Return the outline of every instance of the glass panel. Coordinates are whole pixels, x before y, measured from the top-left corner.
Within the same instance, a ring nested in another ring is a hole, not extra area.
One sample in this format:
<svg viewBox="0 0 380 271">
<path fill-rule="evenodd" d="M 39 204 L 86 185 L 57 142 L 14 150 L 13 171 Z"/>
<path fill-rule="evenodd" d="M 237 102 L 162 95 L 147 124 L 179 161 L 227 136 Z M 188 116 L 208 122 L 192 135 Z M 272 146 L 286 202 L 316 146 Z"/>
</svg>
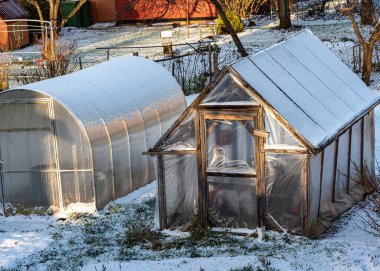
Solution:
<svg viewBox="0 0 380 271">
<path fill-rule="evenodd" d="M 256 183 L 255 179 L 247 178 L 221 177 L 208 177 L 208 192 L 209 202 L 208 200 L 209 218 L 213 226 L 219 227 L 238 228 L 248 228 L 252 229 L 257 227 L 257 208 L 256 187 Z"/>
<path fill-rule="evenodd" d="M 207 172 L 238 173 L 255 174 L 256 170 L 254 154 L 254 139 L 251 133 L 245 128 L 250 126 L 253 130 L 253 121 L 246 121 L 214 120 L 206 119 L 206 126 L 207 147 L 208 155 L 208 164 Z"/>
<path fill-rule="evenodd" d="M 161 149 L 166 151 L 173 150 L 192 150 L 196 149 L 195 142 L 195 112 L 192 112 L 189 117 L 182 122 L 176 129 L 166 142 L 161 146 Z"/>
<path fill-rule="evenodd" d="M 266 154 L 266 163 L 265 165 L 267 212 L 275 221 L 275 222 L 291 232 L 301 234 L 302 224 L 301 193 L 301 182 L 304 177 L 303 171 L 307 169 L 307 155 L 270 154 Z"/>
<path fill-rule="evenodd" d="M 230 74 L 226 74 L 220 81 L 206 97 L 201 104 L 207 104 L 214 103 L 218 104 L 222 103 L 239 102 L 244 102 L 248 104 L 257 104 L 247 92 L 247 91 L 242 88 L 233 78 Z"/>
<path fill-rule="evenodd" d="M 197 212 L 198 206 L 198 195 L 197 160 L 195 155 L 171 155 L 169 156 L 164 156 L 164 178 L 166 193 L 166 202 L 167 222 L 168 228 L 174 228 L 183 227 L 186 229 L 190 224 L 194 216 Z"/>
</svg>

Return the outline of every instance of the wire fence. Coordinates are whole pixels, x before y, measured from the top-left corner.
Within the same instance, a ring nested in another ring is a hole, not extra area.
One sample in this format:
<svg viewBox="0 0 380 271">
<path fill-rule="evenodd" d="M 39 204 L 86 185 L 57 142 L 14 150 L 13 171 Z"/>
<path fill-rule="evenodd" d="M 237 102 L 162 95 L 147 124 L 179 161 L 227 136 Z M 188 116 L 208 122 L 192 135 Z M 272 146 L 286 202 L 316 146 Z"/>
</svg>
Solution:
<svg viewBox="0 0 380 271">
<path fill-rule="evenodd" d="M 95 57 L 83 55 L 72 56 L 65 67 L 64 73 L 69 73 L 90 67 L 118 56 L 128 54 L 141 56 L 155 61 L 161 65 L 173 75 L 181 86 L 185 94 L 198 93 L 208 84 L 223 66 L 228 65 L 240 59 L 240 55 L 234 46 L 219 46 L 212 42 L 208 42 L 201 44 L 184 44 L 174 50 L 172 55 L 165 54 L 163 46 L 145 47 L 123 47 L 99 48 L 105 53 Z M 343 42 L 333 43 L 325 43 L 342 61 L 360 77 L 362 72 L 362 52 L 361 46 L 352 42 L 341 43 Z M 12 87 L 30 82 L 29 78 L 34 71 L 40 67 L 41 63 L 31 63 L 27 64 L 13 65 L 10 73 L 11 83 Z M 380 46 L 375 48 L 373 59 L 373 67 L 372 86 L 380 86 Z M 257 53 L 261 48 L 247 46 L 247 50 L 250 54 Z M 34 78 L 33 80 L 40 80 L 46 78 Z"/>
</svg>

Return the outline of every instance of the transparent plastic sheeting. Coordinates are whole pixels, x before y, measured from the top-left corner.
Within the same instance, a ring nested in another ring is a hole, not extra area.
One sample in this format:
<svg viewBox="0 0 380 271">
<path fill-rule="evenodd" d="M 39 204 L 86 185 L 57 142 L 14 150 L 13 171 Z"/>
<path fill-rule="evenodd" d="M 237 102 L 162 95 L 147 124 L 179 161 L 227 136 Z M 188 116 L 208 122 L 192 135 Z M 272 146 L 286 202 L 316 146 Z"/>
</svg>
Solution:
<svg viewBox="0 0 380 271">
<path fill-rule="evenodd" d="M 350 145 L 349 136 L 349 131 L 347 131 L 339 137 L 338 151 L 337 162 L 335 187 L 334 204 L 341 206 L 340 210 L 337 212 L 341 213 L 349 206 L 351 201 L 350 197 L 347 192 L 348 190 L 349 179 L 348 174 L 348 169 L 349 163 L 348 165 L 349 155 L 349 143 Z"/>
<path fill-rule="evenodd" d="M 201 104 L 210 104 L 214 103 L 216 104 L 233 103 L 240 102 L 253 104 L 257 104 L 247 92 L 229 73 L 222 78 L 208 95 L 204 99 Z"/>
<path fill-rule="evenodd" d="M 246 228 L 253 229 L 257 227 L 257 209 L 256 186 L 256 179 L 252 178 L 222 177 L 208 177 L 207 181 L 208 189 L 208 198 L 209 196 L 208 205 L 209 219 L 211 220 L 212 226 L 216 227 L 237 228 Z"/>
<path fill-rule="evenodd" d="M 362 122 L 360 121 L 358 122 L 352 126 L 351 141 L 351 155 L 350 172 L 349 189 L 352 191 L 356 190 L 357 186 L 358 186 L 356 180 L 357 172 L 358 170 L 361 166 L 362 161 L 361 160 L 361 126 Z"/>
<path fill-rule="evenodd" d="M 230 120 L 215 120 L 207 119 L 206 122 L 207 150 L 207 172 L 234 173 L 240 173 L 255 174 L 256 170 L 254 144 L 254 138 L 242 124 L 253 127 L 253 121 L 242 121 L 245 122 Z"/>
<path fill-rule="evenodd" d="M 308 155 L 298 154 L 299 155 L 290 154 L 266 154 L 265 167 L 266 195 L 267 213 L 276 221 L 271 223 L 277 224 L 293 233 L 301 234 L 302 224 L 301 190 L 301 183 L 307 181 L 302 178 L 306 178 L 307 162 Z"/>
<path fill-rule="evenodd" d="M 198 213 L 198 202 L 197 161 L 195 155 L 169 155 L 163 156 L 164 162 L 164 180 L 165 184 L 167 223 L 168 228 L 179 228 L 183 227 L 185 230 L 191 223 L 196 213 Z"/>
<path fill-rule="evenodd" d="M 366 166 L 368 170 L 374 171 L 375 160 L 374 157 L 375 145 L 374 136 L 374 120 L 373 111 L 372 111 L 364 117 L 364 146 L 363 157 L 364 161 L 363 162 L 365 166 Z"/>
<path fill-rule="evenodd" d="M 358 175 L 357 171 L 360 167 L 361 161 L 361 128 L 362 122 L 358 121 L 351 129 L 351 142 L 350 139 L 350 131 L 348 130 L 338 138 L 340 139 L 332 143 L 325 148 L 323 155 L 320 153 L 316 156 L 310 156 L 310 172 L 309 187 L 310 191 L 309 218 L 309 222 L 310 236 L 317 236 L 331 226 L 332 221 L 352 206 L 354 202 L 362 198 L 364 191 L 355 181 Z M 373 117 L 373 111 L 364 117 L 363 137 L 364 135 L 363 154 L 365 158 L 363 162 L 366 167 L 373 170 L 374 152 L 373 146 L 374 142 Z M 334 174 L 334 163 L 335 155 L 337 155 L 337 164 L 336 171 Z M 334 153 L 337 146 L 337 154 Z M 323 164 L 323 170 L 320 169 Z"/>
<path fill-rule="evenodd" d="M 179 150 L 196 150 L 195 139 L 195 110 L 189 114 L 189 115 L 174 131 L 166 141 L 161 145 L 160 150 L 168 151 Z"/>
<path fill-rule="evenodd" d="M 272 114 L 266 111 L 265 114 L 265 130 L 269 132 L 269 136 L 266 140 L 265 146 L 267 147 L 276 148 L 287 148 L 291 149 L 298 148 L 303 148 L 297 140 L 278 122 Z"/>
<path fill-rule="evenodd" d="M 12 103 L 12 100 L 21 100 L 45 98 L 52 102 L 52 115 L 42 116 L 47 122 L 55 121 L 57 141 L 54 145 L 54 154 L 50 155 L 39 142 L 28 144 L 33 150 L 21 150 L 23 145 L 16 143 L 11 146 L 12 158 L 3 158 L 5 164 L 14 164 L 17 170 L 24 171 L 19 162 L 23 159 L 19 153 L 24 153 L 28 160 L 35 156 L 32 152 L 47 152 L 41 155 L 54 161 L 55 171 L 59 170 L 60 174 L 55 173 L 57 180 L 52 177 L 37 177 L 47 179 L 56 186 L 61 182 L 62 189 L 58 194 L 59 204 L 54 200 L 54 204 L 65 206 L 78 201 L 85 202 L 95 200 L 97 209 L 101 209 L 110 201 L 125 195 L 155 179 L 153 161 L 151 157 L 143 156 L 143 152 L 148 150 L 171 125 L 186 107 L 186 103 L 181 88 L 173 77 L 163 68 L 155 62 L 142 58 L 127 56 L 109 61 L 75 73 L 23 86 L 0 94 L 0 101 Z M 36 207 L 34 198 L 40 196 L 28 192 L 28 183 L 32 182 L 27 172 L 31 172 L 33 165 L 28 165 L 28 170 L 19 178 L 6 176 L 12 179 L 4 182 L 21 182 L 17 187 L 12 186 L 5 190 L 5 198 L 17 202 L 17 196 L 8 197 L 23 190 L 28 195 L 28 202 L 24 203 L 30 207 Z M 22 123 L 26 106 L 18 105 L 11 109 L 4 108 L 2 123 L 6 126 L 14 122 L 17 128 L 40 127 L 39 120 L 31 119 L 28 123 Z M 15 135 L 22 132 L 12 132 L 0 139 L 7 145 L 12 140 L 23 141 Z M 41 194 L 57 194 L 45 186 L 41 186 Z M 37 164 L 46 164 L 42 157 Z M 41 140 L 48 135 L 39 136 L 35 140 Z M 50 134 L 48 130 L 39 133 Z M 18 119 L 13 121 L 10 115 Z M 33 139 L 33 132 L 28 132 Z M 37 106 L 32 110 L 40 110 Z"/>
</svg>

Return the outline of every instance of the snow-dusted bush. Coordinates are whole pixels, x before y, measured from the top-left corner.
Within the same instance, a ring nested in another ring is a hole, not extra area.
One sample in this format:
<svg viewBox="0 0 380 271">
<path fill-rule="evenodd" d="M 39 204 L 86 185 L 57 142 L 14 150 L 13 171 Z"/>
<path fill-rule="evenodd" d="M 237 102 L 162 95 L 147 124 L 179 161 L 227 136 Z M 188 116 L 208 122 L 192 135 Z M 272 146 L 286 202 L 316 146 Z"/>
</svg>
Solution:
<svg viewBox="0 0 380 271">
<path fill-rule="evenodd" d="M 244 27 L 242 22 L 240 16 L 235 13 L 228 11 L 226 11 L 226 14 L 227 18 L 230 22 L 233 28 L 237 33 L 242 32 L 244 31 Z M 218 34 L 229 34 L 229 30 L 226 27 L 222 19 L 219 14 L 217 21 L 217 30 Z"/>
</svg>

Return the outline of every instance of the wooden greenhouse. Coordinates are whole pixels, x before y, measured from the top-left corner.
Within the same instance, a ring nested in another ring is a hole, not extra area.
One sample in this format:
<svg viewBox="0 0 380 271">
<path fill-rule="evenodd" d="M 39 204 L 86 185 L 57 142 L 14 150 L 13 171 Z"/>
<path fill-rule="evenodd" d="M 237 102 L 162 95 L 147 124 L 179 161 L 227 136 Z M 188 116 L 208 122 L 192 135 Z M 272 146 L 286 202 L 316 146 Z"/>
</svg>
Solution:
<svg viewBox="0 0 380 271">
<path fill-rule="evenodd" d="M 211 227 L 255 229 L 263 223 L 265 227 L 286 230 L 292 233 L 310 237 L 317 236 L 326 230 L 336 218 L 353 205 L 363 194 L 354 177 L 359 169 L 374 169 L 374 117 L 373 110 L 379 103 L 379 98 L 317 38 L 309 31 L 302 31 L 279 43 L 254 55 L 242 59 L 223 69 L 216 79 L 202 92 L 148 153 L 157 157 L 159 218 L 160 228 L 188 228 L 195 213 Z"/>
</svg>

